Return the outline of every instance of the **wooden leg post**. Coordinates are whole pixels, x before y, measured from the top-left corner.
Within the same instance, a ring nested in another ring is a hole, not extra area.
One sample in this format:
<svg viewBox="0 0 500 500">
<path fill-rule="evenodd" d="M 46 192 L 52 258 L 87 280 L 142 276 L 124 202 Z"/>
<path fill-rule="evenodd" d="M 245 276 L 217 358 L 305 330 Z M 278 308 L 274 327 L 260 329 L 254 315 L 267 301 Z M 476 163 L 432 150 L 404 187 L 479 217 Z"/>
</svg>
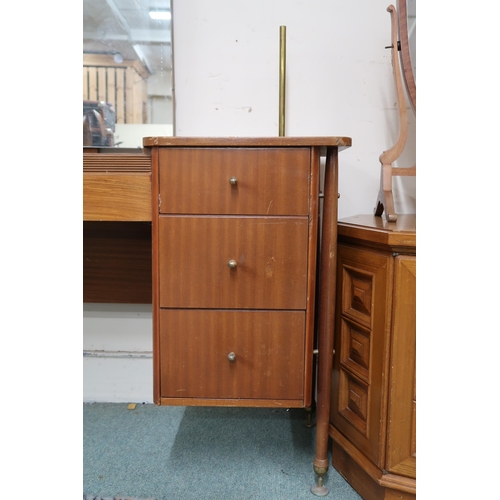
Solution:
<svg viewBox="0 0 500 500">
<path fill-rule="evenodd" d="M 313 464 L 314 470 L 318 477 L 318 483 L 310 489 L 317 496 L 325 496 L 330 491 L 323 485 L 323 479 L 329 468 L 328 457 L 328 438 L 330 403 L 331 376 L 333 357 L 333 336 L 335 305 L 335 297 L 337 254 L 337 209 L 338 187 L 338 148 L 328 148 L 325 169 L 325 178 L 322 232 L 320 282 L 318 348 L 317 416 L 316 429 L 316 454 Z"/>
</svg>

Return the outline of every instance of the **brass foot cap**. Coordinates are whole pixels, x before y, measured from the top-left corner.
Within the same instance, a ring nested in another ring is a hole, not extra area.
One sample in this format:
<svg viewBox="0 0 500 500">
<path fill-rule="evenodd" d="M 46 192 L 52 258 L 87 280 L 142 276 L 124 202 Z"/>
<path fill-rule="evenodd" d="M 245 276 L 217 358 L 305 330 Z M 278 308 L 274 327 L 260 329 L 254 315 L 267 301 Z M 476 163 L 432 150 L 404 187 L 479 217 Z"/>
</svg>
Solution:
<svg viewBox="0 0 500 500">
<path fill-rule="evenodd" d="M 328 468 L 328 464 L 326 467 L 321 466 L 313 465 L 314 472 L 319 476 L 321 477 L 325 475 L 327 473 L 329 466 Z"/>
<path fill-rule="evenodd" d="M 316 496 L 322 497 L 328 495 L 329 491 L 329 489 L 324 486 L 320 486 L 316 485 L 311 487 L 311 492 Z"/>
</svg>

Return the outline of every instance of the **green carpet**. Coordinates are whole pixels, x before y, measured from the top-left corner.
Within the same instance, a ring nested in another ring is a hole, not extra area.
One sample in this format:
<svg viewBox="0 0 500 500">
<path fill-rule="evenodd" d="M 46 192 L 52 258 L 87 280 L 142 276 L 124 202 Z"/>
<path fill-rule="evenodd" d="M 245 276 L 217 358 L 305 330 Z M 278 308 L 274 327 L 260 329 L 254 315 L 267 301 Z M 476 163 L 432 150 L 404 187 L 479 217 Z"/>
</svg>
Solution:
<svg viewBox="0 0 500 500">
<path fill-rule="evenodd" d="M 127 404 L 95 403 L 83 405 L 83 492 L 85 500 L 130 500 L 219 500 L 226 499 L 313 500 L 317 498 L 309 490 L 316 480 L 312 465 L 315 454 L 315 428 L 305 428 L 306 414 L 304 410 L 244 408 L 190 407 L 160 407 L 150 404 L 137 405 L 134 410 L 127 409 Z M 359 496 L 331 466 L 324 483 L 330 490 L 327 500 L 361 500 Z"/>
</svg>

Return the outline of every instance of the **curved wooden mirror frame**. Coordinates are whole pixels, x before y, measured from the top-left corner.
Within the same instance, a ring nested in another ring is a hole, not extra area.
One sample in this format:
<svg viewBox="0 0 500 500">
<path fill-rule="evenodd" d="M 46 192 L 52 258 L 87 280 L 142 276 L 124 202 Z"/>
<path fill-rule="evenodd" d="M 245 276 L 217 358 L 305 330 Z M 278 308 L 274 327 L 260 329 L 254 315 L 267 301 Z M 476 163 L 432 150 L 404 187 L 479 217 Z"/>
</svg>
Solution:
<svg viewBox="0 0 500 500">
<path fill-rule="evenodd" d="M 412 68 L 408 37 L 406 0 L 398 0 L 399 14 L 394 5 L 390 5 L 387 9 L 391 17 L 391 45 L 392 61 L 397 97 L 397 103 L 399 111 L 399 136 L 395 144 L 380 155 L 379 159 L 381 166 L 380 187 L 374 211 L 374 216 L 381 216 L 385 211 L 385 217 L 388 222 L 397 222 L 397 215 L 395 211 L 392 187 L 392 177 L 397 176 L 416 176 L 416 166 L 406 168 L 394 167 L 393 164 L 403 152 L 406 143 L 408 128 L 405 97 L 402 80 L 402 72 L 404 77 L 406 87 L 410 101 L 415 111 L 416 107 L 416 86 Z M 398 42 L 398 27 L 401 40 Z M 403 72 L 400 67 L 400 58 L 403 69 Z M 402 55 L 398 55 L 401 49 Z M 405 62 L 403 67 L 403 59 Z"/>
<path fill-rule="evenodd" d="M 413 71 L 411 53 L 409 43 L 408 20 L 407 0 L 398 0 L 399 35 L 400 37 L 400 56 L 403 76 L 409 99 L 415 113 L 416 113 L 416 87 L 415 76 Z"/>
</svg>

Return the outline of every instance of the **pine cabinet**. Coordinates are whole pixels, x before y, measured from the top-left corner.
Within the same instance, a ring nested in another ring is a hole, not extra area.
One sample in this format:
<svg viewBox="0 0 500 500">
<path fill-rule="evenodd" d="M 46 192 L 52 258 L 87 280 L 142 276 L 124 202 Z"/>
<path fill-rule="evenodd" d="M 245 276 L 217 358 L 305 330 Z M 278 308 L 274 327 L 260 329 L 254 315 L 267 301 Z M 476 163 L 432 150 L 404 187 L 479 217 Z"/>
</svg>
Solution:
<svg viewBox="0 0 500 500">
<path fill-rule="evenodd" d="M 394 499 L 414 499 L 416 495 L 416 234 L 414 215 L 399 215 L 397 223 L 389 223 L 379 217 L 369 216 L 352 217 L 339 222 L 334 347 L 331 375 L 329 434 L 332 444 L 332 464 L 365 500 Z"/>
</svg>

